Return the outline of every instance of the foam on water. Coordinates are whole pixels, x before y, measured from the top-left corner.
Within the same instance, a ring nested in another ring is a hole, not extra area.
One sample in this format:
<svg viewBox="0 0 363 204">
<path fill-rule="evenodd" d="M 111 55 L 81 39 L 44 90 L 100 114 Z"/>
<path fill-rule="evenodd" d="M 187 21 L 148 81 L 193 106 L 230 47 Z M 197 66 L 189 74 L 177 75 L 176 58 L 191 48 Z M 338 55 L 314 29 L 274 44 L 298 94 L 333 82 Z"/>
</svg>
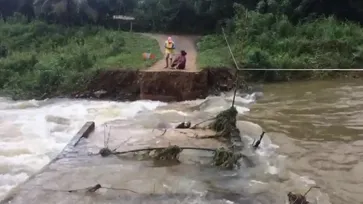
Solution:
<svg viewBox="0 0 363 204">
<path fill-rule="evenodd" d="M 256 187 L 260 191 L 267 191 L 272 189 L 275 187 L 281 190 L 282 196 L 286 196 L 286 192 L 293 191 L 303 194 L 311 187 L 316 185 L 315 181 L 306 176 L 301 176 L 288 171 L 285 166 L 285 161 L 286 155 L 280 155 L 276 150 L 280 147 L 272 142 L 267 132 L 264 137 L 258 149 L 254 151 L 255 155 L 254 159 L 258 161 L 257 168 L 262 168 L 263 172 L 257 170 L 256 172 L 264 174 L 265 175 L 254 175 L 260 180 L 258 181 L 252 179 L 248 182 L 252 190 L 252 191 L 256 191 Z M 242 137 L 245 142 L 250 147 L 255 141 L 262 132 L 262 128 L 258 124 L 250 122 L 248 122 L 243 125 L 244 129 L 247 127 L 253 130 L 246 134 L 242 133 Z M 328 194 L 323 193 L 319 190 L 312 190 L 308 196 L 308 200 L 312 201 L 316 204 L 331 204 Z M 251 148 L 245 148 L 244 152 L 249 156 L 251 152 Z M 246 131 L 238 127 L 242 132 Z M 276 182 L 279 185 L 275 185 Z M 285 183 L 282 186 L 281 183 Z M 254 132 L 253 135 L 250 133 Z M 288 201 L 285 202 L 288 204 Z"/>
<path fill-rule="evenodd" d="M 166 103 L 159 102 L 145 101 L 127 102 L 123 103 L 119 102 L 77 100 L 50 100 L 38 101 L 34 100 L 14 102 L 5 98 L 0 98 L 0 198 L 13 187 L 24 180 L 45 165 L 64 148 L 67 143 L 85 122 L 91 120 L 98 124 L 102 124 L 110 120 L 132 118 L 137 114 L 143 112 L 151 111 L 160 106 L 166 105 Z"/>
<path fill-rule="evenodd" d="M 191 112 L 178 110 L 168 107 L 166 103 L 151 101 L 119 102 L 76 100 L 65 99 L 61 100 L 49 100 L 39 101 L 33 100 L 16 102 L 0 97 L 0 198 L 13 187 L 23 181 L 29 176 L 48 163 L 53 157 L 57 155 L 72 137 L 86 121 L 95 121 L 96 125 L 101 125 L 111 120 L 137 119 L 138 116 L 152 112 L 158 107 L 165 106 L 156 112 L 160 114 L 174 114 L 184 117 L 191 115 L 196 112 L 205 112 L 211 114 L 215 114 L 230 107 L 233 98 L 230 94 L 219 97 L 209 97 L 203 100 L 182 102 L 178 104 L 197 105 L 198 109 Z M 285 156 L 277 153 L 278 146 L 272 143 L 267 133 L 258 150 L 253 152 L 250 148 L 245 148 L 244 153 L 251 156 L 258 161 L 258 167 L 261 171 L 256 170 L 257 176 L 249 178 L 250 191 L 255 193 L 268 190 L 273 187 L 276 180 L 294 180 L 295 184 L 285 184 L 288 188 L 299 186 L 305 190 L 315 182 L 306 177 L 302 177 L 287 171 L 284 165 Z M 240 115 L 250 111 L 248 106 L 256 101 L 256 94 L 235 97 L 235 105 Z M 251 131 L 243 133 L 242 137 L 246 144 L 250 144 L 262 133 L 262 128 L 257 124 L 249 122 L 244 122 L 244 127 L 249 126 Z M 320 199 L 318 204 L 327 203 L 326 195 L 318 191 L 313 195 Z M 286 190 L 281 195 L 286 197 Z M 175 108 L 175 103 L 169 106 Z"/>
<path fill-rule="evenodd" d="M 223 95 L 220 97 L 212 96 L 208 97 L 204 100 L 198 100 L 197 102 L 203 104 L 202 109 L 203 111 L 211 113 L 218 113 L 224 110 L 229 108 L 233 99 L 233 95 L 229 94 L 227 95 Z M 247 95 L 244 97 L 236 96 L 235 101 L 235 106 L 239 114 L 243 114 L 251 110 L 245 106 L 252 103 L 256 100 L 255 99 L 252 93 L 252 97 L 251 95 Z"/>
</svg>

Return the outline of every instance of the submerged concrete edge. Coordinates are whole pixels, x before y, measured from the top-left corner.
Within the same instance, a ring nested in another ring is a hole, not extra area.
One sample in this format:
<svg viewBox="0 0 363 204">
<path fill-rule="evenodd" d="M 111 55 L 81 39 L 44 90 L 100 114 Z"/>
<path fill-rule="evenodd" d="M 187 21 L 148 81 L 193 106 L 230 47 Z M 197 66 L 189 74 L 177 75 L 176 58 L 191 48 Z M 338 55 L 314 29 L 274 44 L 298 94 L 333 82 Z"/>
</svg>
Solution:
<svg viewBox="0 0 363 204">
<path fill-rule="evenodd" d="M 136 70 L 124 69 L 109 69 L 100 71 L 90 82 L 84 90 L 80 90 L 72 93 L 70 97 L 79 98 L 124 101 L 149 100 L 154 100 L 166 102 L 176 101 L 197 100 L 195 99 L 205 98 L 209 95 L 217 95 L 223 92 L 227 92 L 231 90 L 235 87 L 235 69 L 223 68 L 208 68 L 197 71 L 199 72 L 173 71 Z"/>
<path fill-rule="evenodd" d="M 73 147 L 77 145 L 79 141 L 83 138 L 88 138 L 89 135 L 94 131 L 95 127 L 95 123 L 92 121 L 87 121 L 82 127 L 73 137 L 58 155 L 54 158 L 47 164 L 38 171 L 30 176 L 24 181 L 20 183 L 12 189 L 5 195 L 3 199 L 0 200 L 0 204 L 6 204 L 13 199 L 16 195 L 16 194 L 20 187 L 32 179 L 47 168 L 49 167 L 49 165 L 56 161 L 60 158 L 59 156 L 63 154 L 64 150 L 68 148 L 71 146 Z"/>
<path fill-rule="evenodd" d="M 94 131 L 95 127 L 95 123 L 92 121 L 87 121 L 82 127 L 76 134 L 68 144 L 67 146 L 71 145 L 76 146 L 82 138 L 88 138 L 89 134 L 93 131 Z"/>
</svg>

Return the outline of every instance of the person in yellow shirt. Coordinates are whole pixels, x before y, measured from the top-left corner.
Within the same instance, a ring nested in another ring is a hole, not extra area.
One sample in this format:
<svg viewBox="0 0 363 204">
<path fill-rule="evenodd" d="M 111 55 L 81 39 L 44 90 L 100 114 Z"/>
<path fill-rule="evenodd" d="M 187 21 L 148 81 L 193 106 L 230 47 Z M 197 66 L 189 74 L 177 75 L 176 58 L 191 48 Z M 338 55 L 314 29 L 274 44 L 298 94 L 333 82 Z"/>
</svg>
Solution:
<svg viewBox="0 0 363 204">
<path fill-rule="evenodd" d="M 168 68 L 169 66 L 169 61 L 170 59 L 170 64 L 172 64 L 172 60 L 175 48 L 175 44 L 171 37 L 168 37 L 167 41 L 165 41 L 165 51 L 166 67 L 164 68 Z"/>
</svg>

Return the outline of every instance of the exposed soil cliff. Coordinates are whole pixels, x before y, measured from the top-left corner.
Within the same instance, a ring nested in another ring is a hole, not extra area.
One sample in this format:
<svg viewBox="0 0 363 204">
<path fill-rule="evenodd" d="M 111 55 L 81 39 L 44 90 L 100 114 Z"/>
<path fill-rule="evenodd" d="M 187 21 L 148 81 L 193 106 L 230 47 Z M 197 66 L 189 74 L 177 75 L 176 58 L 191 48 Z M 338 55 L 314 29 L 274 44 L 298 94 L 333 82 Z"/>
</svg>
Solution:
<svg viewBox="0 0 363 204">
<path fill-rule="evenodd" d="M 89 85 L 86 91 L 80 93 L 74 94 L 74 97 L 107 99 L 112 100 L 137 100 L 139 99 L 165 101 L 166 102 L 175 101 L 194 100 L 200 98 L 204 98 L 209 95 L 231 90 L 234 86 L 234 71 L 230 69 L 215 68 L 205 69 L 201 71 L 198 70 L 196 64 L 197 51 L 195 45 L 197 36 L 183 36 L 173 35 L 173 38 L 176 43 L 177 51 L 184 50 L 188 53 L 186 70 L 165 69 L 165 60 L 162 59 L 146 70 L 141 71 L 135 70 L 113 69 L 115 70 L 105 70 L 96 75 Z M 160 47 L 160 51 L 164 53 L 164 43 L 168 36 L 159 34 L 144 34 L 158 40 Z"/>
<path fill-rule="evenodd" d="M 96 76 L 94 78 L 88 86 L 87 90 L 83 92 L 74 93 L 72 97 L 81 98 L 93 98 L 115 100 L 133 100 L 144 99 L 164 101 L 177 101 L 192 100 L 205 97 L 211 94 L 217 94 L 223 91 L 228 91 L 232 89 L 234 85 L 234 79 L 233 70 L 227 69 L 208 69 L 198 72 L 176 72 L 154 71 L 156 72 L 118 69 L 116 70 L 106 70 L 101 72 Z"/>
</svg>

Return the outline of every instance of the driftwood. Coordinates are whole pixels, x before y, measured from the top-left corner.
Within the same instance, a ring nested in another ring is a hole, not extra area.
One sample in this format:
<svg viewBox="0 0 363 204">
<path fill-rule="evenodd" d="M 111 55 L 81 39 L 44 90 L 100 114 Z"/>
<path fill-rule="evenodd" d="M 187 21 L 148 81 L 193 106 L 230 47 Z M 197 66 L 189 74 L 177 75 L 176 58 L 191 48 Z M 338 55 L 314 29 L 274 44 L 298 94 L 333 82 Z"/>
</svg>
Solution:
<svg viewBox="0 0 363 204">
<path fill-rule="evenodd" d="M 206 122 L 211 121 L 216 119 L 216 117 L 212 117 L 214 118 L 210 118 L 206 120 L 200 122 L 196 124 L 189 128 L 192 129 L 196 129 L 198 125 L 199 125 Z"/>
<path fill-rule="evenodd" d="M 310 204 L 306 199 L 306 197 L 300 194 L 295 194 L 291 192 L 289 192 L 287 196 L 288 196 L 289 203 L 292 204 Z"/>
<path fill-rule="evenodd" d="M 106 157 L 114 153 L 112 152 L 114 151 L 112 151 L 106 147 L 104 148 L 102 148 L 99 152 L 99 153 L 102 157 Z"/>
<path fill-rule="evenodd" d="M 304 195 L 296 193 L 297 194 L 290 192 L 287 194 L 289 202 L 289 204 L 309 204 L 311 203 L 307 201 L 306 196 L 311 190 L 311 189 L 316 188 L 321 188 L 317 186 L 312 186 L 314 187 L 310 187 L 304 194 Z"/>
<path fill-rule="evenodd" d="M 143 152 L 147 152 L 149 157 L 155 160 L 167 160 L 171 161 L 174 160 L 178 160 L 179 154 L 184 150 L 192 150 L 205 151 L 209 151 L 214 153 L 212 165 L 215 166 L 224 168 L 231 169 L 237 166 L 240 166 L 239 159 L 247 157 L 240 153 L 235 153 L 229 150 L 222 148 L 213 149 L 211 148 L 186 147 L 181 147 L 174 145 L 173 146 L 148 148 L 136 149 L 127 151 L 115 152 L 117 151 L 112 151 L 106 148 L 102 148 L 99 153 L 102 157 L 106 157 L 112 155 L 119 155 L 131 153 Z M 149 153 L 154 152 L 154 155 Z"/>
<path fill-rule="evenodd" d="M 265 132 L 263 131 L 261 135 L 260 136 L 260 137 L 255 144 L 255 142 L 253 142 L 253 145 L 252 145 L 254 149 L 257 149 L 258 148 L 260 144 L 262 139 L 263 139 Z"/>
<path fill-rule="evenodd" d="M 131 192 L 137 194 L 138 194 L 137 192 L 132 190 L 123 188 L 119 188 L 105 187 L 100 184 L 96 184 L 96 185 L 84 188 L 78 189 L 65 190 L 47 189 L 43 188 L 43 190 L 56 191 L 72 193 L 77 193 L 81 192 L 88 193 L 94 193 L 100 189 L 102 188 L 105 189 L 115 190 L 122 191 L 126 191 Z"/>
<path fill-rule="evenodd" d="M 174 128 L 176 129 L 189 129 L 191 127 L 191 123 L 189 122 L 183 122 L 181 123 Z"/>
</svg>

